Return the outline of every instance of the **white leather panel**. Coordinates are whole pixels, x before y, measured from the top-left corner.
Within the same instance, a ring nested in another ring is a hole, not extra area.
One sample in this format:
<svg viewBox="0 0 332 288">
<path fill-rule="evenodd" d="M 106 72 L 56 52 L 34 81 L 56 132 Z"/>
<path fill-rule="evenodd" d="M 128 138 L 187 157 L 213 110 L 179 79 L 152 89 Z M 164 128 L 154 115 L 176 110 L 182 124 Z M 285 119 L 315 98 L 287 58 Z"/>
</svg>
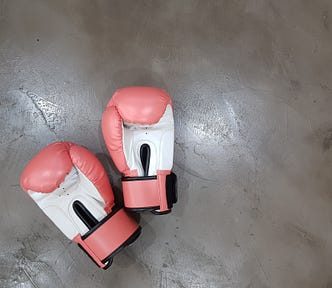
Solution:
<svg viewBox="0 0 332 288">
<path fill-rule="evenodd" d="M 74 211 L 72 205 L 74 201 L 78 200 L 86 207 L 95 218 L 99 221 L 106 216 L 106 212 L 104 211 L 105 203 L 103 199 L 96 188 L 86 176 L 77 168 L 73 167 L 70 173 L 66 177 L 63 183 L 51 193 L 41 193 L 34 191 L 28 191 L 32 198 L 44 212 L 54 223 L 69 239 L 73 239 L 78 233 L 82 235 L 86 233 L 88 229 Z"/>
<path fill-rule="evenodd" d="M 144 172 L 142 166 L 140 156 L 140 147 L 144 144 L 149 144 L 151 152 L 149 171 L 148 176 L 155 175 L 157 170 L 171 170 L 173 165 L 174 141 L 174 123 L 172 107 L 169 104 L 159 122 L 153 125 L 139 125 L 123 122 L 123 148 L 128 167 L 132 170 L 138 169 L 138 176 L 143 176 Z"/>
</svg>

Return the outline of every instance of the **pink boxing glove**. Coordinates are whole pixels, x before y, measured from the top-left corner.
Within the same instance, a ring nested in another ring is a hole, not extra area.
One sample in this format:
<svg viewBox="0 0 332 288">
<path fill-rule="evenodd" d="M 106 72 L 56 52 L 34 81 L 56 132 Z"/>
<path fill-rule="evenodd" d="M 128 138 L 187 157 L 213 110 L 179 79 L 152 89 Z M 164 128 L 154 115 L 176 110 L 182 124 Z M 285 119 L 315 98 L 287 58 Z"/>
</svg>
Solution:
<svg viewBox="0 0 332 288">
<path fill-rule="evenodd" d="M 112 159 L 119 171 L 123 173 L 122 182 L 125 208 L 135 211 L 151 210 L 154 214 L 165 214 L 170 212 L 173 204 L 177 202 L 176 183 L 176 175 L 171 172 L 173 164 L 174 136 L 174 125 L 172 100 L 166 91 L 151 87 L 128 87 L 117 90 L 109 102 L 102 118 L 102 130 L 105 142 Z"/>
<path fill-rule="evenodd" d="M 115 206 L 113 192 L 104 169 L 94 154 L 82 147 L 70 142 L 56 142 L 48 146 L 38 153 L 28 164 L 21 175 L 21 187 L 65 235 L 79 245 L 94 261 L 100 267 L 106 269 L 111 265 L 115 254 L 136 240 L 140 233 L 141 229 L 134 219 L 122 208 Z"/>
</svg>

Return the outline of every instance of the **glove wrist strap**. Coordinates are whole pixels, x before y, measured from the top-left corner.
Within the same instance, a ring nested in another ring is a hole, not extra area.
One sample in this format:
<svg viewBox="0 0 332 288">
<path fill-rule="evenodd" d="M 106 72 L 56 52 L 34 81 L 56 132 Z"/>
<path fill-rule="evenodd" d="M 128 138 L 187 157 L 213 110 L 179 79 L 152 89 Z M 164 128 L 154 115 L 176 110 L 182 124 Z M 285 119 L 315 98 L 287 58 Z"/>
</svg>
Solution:
<svg viewBox="0 0 332 288">
<path fill-rule="evenodd" d="M 106 269 L 112 264 L 112 258 L 121 250 L 136 240 L 140 233 L 140 228 L 136 222 L 131 218 L 123 208 L 120 208 L 108 215 L 103 219 L 94 227 L 82 236 L 78 234 L 73 240 L 90 256 L 99 267 Z"/>
<path fill-rule="evenodd" d="M 173 204 L 177 202 L 176 187 L 176 175 L 168 170 L 158 170 L 156 175 L 152 176 L 132 177 L 123 177 L 122 182 L 124 201 L 125 207 L 134 211 L 152 210 L 162 214 L 170 212 Z"/>
</svg>

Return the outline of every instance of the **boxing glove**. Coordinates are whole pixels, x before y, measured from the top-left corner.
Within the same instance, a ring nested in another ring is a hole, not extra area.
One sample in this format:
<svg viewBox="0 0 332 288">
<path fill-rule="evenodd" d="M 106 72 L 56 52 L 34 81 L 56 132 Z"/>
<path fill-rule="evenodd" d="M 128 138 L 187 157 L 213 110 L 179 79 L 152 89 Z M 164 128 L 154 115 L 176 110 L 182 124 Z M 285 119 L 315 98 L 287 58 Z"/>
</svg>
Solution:
<svg viewBox="0 0 332 288">
<path fill-rule="evenodd" d="M 115 206 L 113 193 L 104 168 L 94 154 L 82 147 L 70 142 L 56 142 L 48 146 L 38 153 L 28 164 L 22 173 L 20 182 L 23 189 L 64 234 L 79 245 L 99 267 L 106 269 L 111 265 L 115 254 L 134 241 L 139 235 L 141 229 L 134 219 L 122 208 Z"/>
<path fill-rule="evenodd" d="M 109 102 L 102 118 L 102 131 L 106 145 L 113 161 L 119 171 L 123 173 L 122 182 L 124 204 L 126 208 L 136 211 L 150 210 L 156 214 L 165 214 L 170 212 L 173 204 L 177 202 L 176 181 L 176 175 L 172 173 L 174 142 L 174 125 L 172 101 L 167 92 L 161 89 L 150 87 L 128 87 L 117 90 Z"/>
</svg>

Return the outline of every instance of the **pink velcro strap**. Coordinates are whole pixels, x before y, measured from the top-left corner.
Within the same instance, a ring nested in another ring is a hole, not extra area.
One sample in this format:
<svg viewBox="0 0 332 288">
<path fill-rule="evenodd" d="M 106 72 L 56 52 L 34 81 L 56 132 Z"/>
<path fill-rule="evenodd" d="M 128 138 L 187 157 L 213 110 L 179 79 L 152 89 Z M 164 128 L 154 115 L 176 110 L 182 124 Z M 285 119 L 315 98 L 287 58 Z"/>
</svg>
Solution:
<svg viewBox="0 0 332 288">
<path fill-rule="evenodd" d="M 79 237 L 75 237 L 74 241 L 81 245 L 84 250 L 89 254 L 100 267 L 104 267 L 105 265 L 104 260 L 112 255 L 122 245 L 139 229 L 139 226 L 133 218 L 122 208 L 115 213 L 115 214 L 111 216 L 104 222 L 98 225 L 97 229 L 90 230 L 87 234 L 88 236 Z"/>
<path fill-rule="evenodd" d="M 154 179 L 140 179 L 140 177 L 134 178 L 125 178 L 122 182 L 124 201 L 125 207 L 133 209 L 159 207 L 155 209 L 162 211 L 160 212 L 169 210 L 167 203 L 166 188 L 166 177 L 171 171 L 158 171 L 157 177 Z"/>
</svg>

